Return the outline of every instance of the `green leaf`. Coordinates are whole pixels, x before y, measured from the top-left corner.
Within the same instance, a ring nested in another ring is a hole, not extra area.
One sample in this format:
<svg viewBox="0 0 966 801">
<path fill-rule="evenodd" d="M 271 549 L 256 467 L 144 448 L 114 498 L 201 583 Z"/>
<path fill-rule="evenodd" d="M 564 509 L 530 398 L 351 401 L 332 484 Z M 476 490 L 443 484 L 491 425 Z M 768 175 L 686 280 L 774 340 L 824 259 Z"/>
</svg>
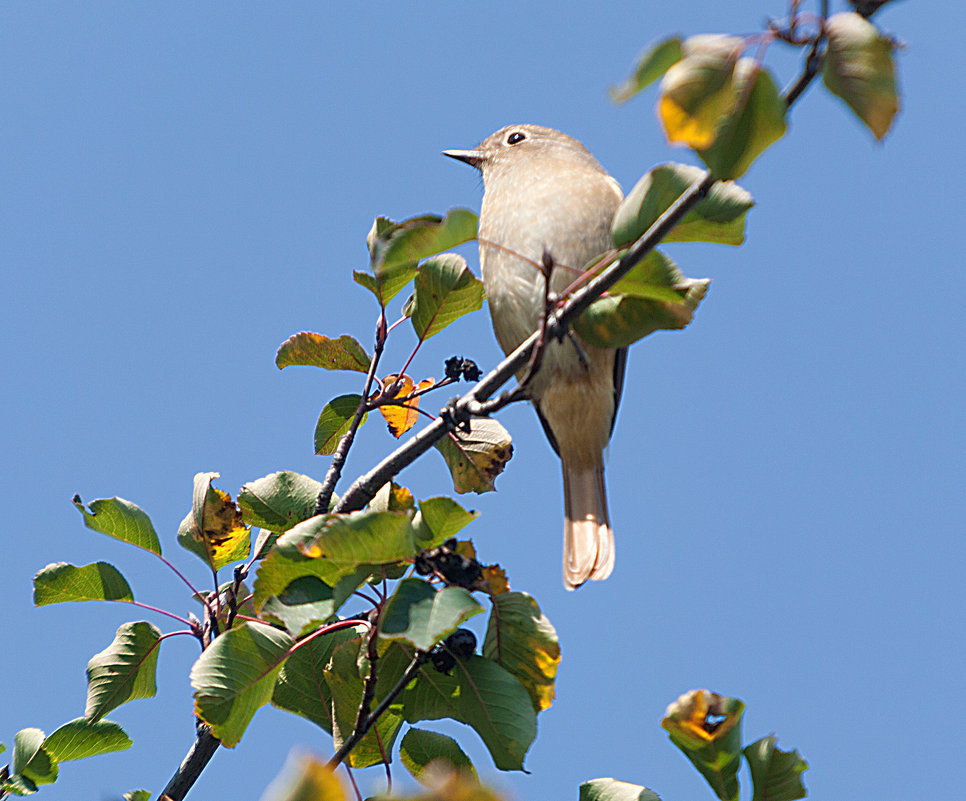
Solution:
<svg viewBox="0 0 966 801">
<path fill-rule="evenodd" d="M 528 692 L 535 710 L 539 712 L 550 707 L 554 697 L 555 678 L 561 657 L 558 637 L 553 625 L 542 613 L 536 601 L 524 592 L 505 592 L 492 597 L 493 605 L 482 649 L 483 656 L 498 663 L 516 677 Z"/>
<path fill-rule="evenodd" d="M 359 394 L 348 394 L 334 398 L 326 404 L 321 413 L 316 426 L 314 438 L 315 453 L 321 455 L 330 455 L 335 453 L 341 439 L 350 429 L 352 420 L 362 399 Z M 366 422 L 368 411 L 361 417 L 360 426 Z"/>
<path fill-rule="evenodd" d="M 714 141 L 722 119 L 730 114 L 735 102 L 732 84 L 733 71 L 746 42 L 740 37 L 721 35 L 700 35 L 687 38 L 682 45 L 682 58 L 665 71 L 660 87 L 658 113 L 669 141 L 697 149 L 709 147 Z"/>
<path fill-rule="evenodd" d="M 331 662 L 324 671 L 324 678 L 332 694 L 333 726 L 332 730 L 334 746 L 338 750 L 353 732 L 364 688 L 363 679 L 359 676 L 358 657 L 362 640 L 358 642 L 347 642 L 334 650 Z M 350 767 L 362 768 L 383 762 L 383 754 L 389 756 L 403 721 L 401 701 L 396 701 L 390 705 L 350 753 L 347 760 Z"/>
<path fill-rule="evenodd" d="M 644 259 L 633 268 L 612 287 L 610 294 L 642 298 L 679 304 L 684 302 L 682 282 L 686 281 L 674 262 L 661 251 L 653 250 L 645 255 Z"/>
<path fill-rule="evenodd" d="M 375 273 L 378 277 L 386 270 L 401 264 L 409 264 L 447 250 L 460 244 L 475 239 L 477 235 L 477 217 L 472 211 L 457 208 L 448 212 L 444 219 L 434 215 L 425 215 L 387 226 L 373 238 L 371 233 L 370 251 Z"/>
<path fill-rule="evenodd" d="M 147 514 L 133 503 L 120 498 L 99 499 L 91 502 L 89 512 L 84 506 L 79 495 L 74 495 L 73 503 L 83 516 L 85 524 L 89 528 L 119 540 L 149 551 L 157 555 L 161 555 L 161 548 L 158 537 Z"/>
<path fill-rule="evenodd" d="M 516 678 L 491 660 L 475 655 L 467 659 L 459 659 L 453 676 L 440 673 L 427 666 L 422 667 L 415 683 L 402 693 L 407 722 L 414 723 L 423 720 L 450 718 L 470 725 L 479 734 L 489 751 L 497 768 L 504 770 L 523 770 L 523 758 L 536 736 L 536 714 L 526 691 Z"/>
<path fill-rule="evenodd" d="M 709 148 L 696 151 L 717 179 L 731 179 L 739 177 L 745 173 L 762 152 L 786 133 L 785 115 L 788 108 L 769 73 L 754 59 L 746 58 L 739 61 L 733 74 L 733 88 L 738 102 L 730 118 L 724 122 L 713 144 Z"/>
<path fill-rule="evenodd" d="M 353 271 L 353 278 L 355 282 L 372 292 L 383 307 L 414 279 L 417 273 L 417 262 L 406 262 L 381 269 L 377 277 L 363 271 Z"/>
<path fill-rule="evenodd" d="M 88 685 L 85 718 L 94 724 L 111 710 L 130 700 L 153 697 L 156 693 L 156 668 L 161 631 L 146 621 L 125 623 L 119 627 L 111 644 L 104 650 L 92 657 L 86 668 Z"/>
<path fill-rule="evenodd" d="M 309 476 L 289 471 L 280 471 L 244 484 L 238 494 L 238 504 L 242 511 L 243 522 L 279 533 L 289 530 L 292 526 L 313 516 L 316 502 L 322 484 Z"/>
<path fill-rule="evenodd" d="M 880 34 L 876 26 L 855 12 L 833 14 L 826 22 L 828 44 L 823 65 L 823 82 L 830 91 L 844 100 L 853 111 L 880 141 L 887 134 L 899 109 L 899 105 L 892 52 L 894 45 L 888 38 Z"/>
<path fill-rule="evenodd" d="M 620 85 L 610 89 L 611 98 L 618 103 L 626 101 L 655 81 L 662 77 L 667 70 L 682 57 L 682 45 L 680 37 L 674 36 L 654 44 L 639 57 L 633 73 Z"/>
<path fill-rule="evenodd" d="M 381 619 L 380 634 L 387 639 L 400 639 L 423 651 L 427 651 L 457 629 L 462 622 L 483 611 L 482 606 L 462 587 L 447 587 L 439 591 L 421 578 L 409 578 L 400 582 L 384 608 Z"/>
<path fill-rule="evenodd" d="M 287 366 L 297 365 L 318 367 L 329 370 L 343 370 L 367 373 L 372 361 L 362 346 L 353 336 L 343 335 L 334 339 L 315 333 L 303 331 L 292 336 L 279 347 L 276 357 L 276 365 L 281 369 Z"/>
<path fill-rule="evenodd" d="M 276 707 L 308 719 L 327 732 L 332 733 L 331 692 L 323 676 L 324 670 L 331 660 L 336 647 L 351 640 L 361 641 L 359 629 L 345 628 L 314 637 L 298 644 L 283 665 L 272 693 L 271 703 Z"/>
<path fill-rule="evenodd" d="M 230 494 L 212 486 L 212 480 L 221 474 L 214 472 L 198 472 L 194 478 L 192 509 L 180 524 L 178 532 L 178 544 L 197 556 L 211 568 L 216 571 L 229 564 L 247 558 L 250 552 L 251 540 L 250 531 L 243 522 L 241 510 L 231 499 Z"/>
<path fill-rule="evenodd" d="M 130 791 L 122 795 L 123 801 L 149 801 L 151 796 L 149 791 L 142 789 L 137 789 L 139 790 Z"/>
<path fill-rule="evenodd" d="M 234 747 L 239 741 L 256 711 L 271 699 L 275 683 L 283 661 L 294 642 L 289 635 L 268 625 L 247 622 L 218 636 L 201 655 L 191 669 L 190 678 L 194 693 L 196 714 L 211 726 L 212 734 L 228 747 Z"/>
<path fill-rule="evenodd" d="M 642 785 L 632 784 L 610 778 L 599 778 L 581 784 L 579 790 L 579 801 L 660 801 L 660 797 L 655 793 Z"/>
<path fill-rule="evenodd" d="M 469 431 L 458 430 L 439 440 L 434 446 L 442 453 L 453 478 L 455 491 L 461 494 L 469 492 L 483 493 L 495 490 L 495 480 L 505 467 L 506 463 L 512 456 L 513 450 L 509 433 L 499 422 L 488 418 L 474 418 L 469 423 Z"/>
<path fill-rule="evenodd" d="M 91 757 L 102 754 L 125 750 L 132 745 L 131 740 L 118 724 L 111 721 L 103 720 L 93 723 L 83 718 L 78 718 L 61 726 L 44 739 L 43 747 L 56 761 L 63 762 Z"/>
<path fill-rule="evenodd" d="M 424 500 L 419 502 L 419 510 L 413 520 L 413 527 L 420 546 L 424 549 L 436 547 L 455 535 L 471 522 L 480 516 L 478 511 L 468 511 L 448 497 L 441 496 Z"/>
<path fill-rule="evenodd" d="M 12 774 L 8 780 L 0 783 L 0 789 L 13 795 L 24 796 L 38 792 L 38 787 L 32 780 L 21 774 Z"/>
<path fill-rule="evenodd" d="M 272 550 L 260 564 L 254 586 L 256 608 L 260 609 L 270 596 L 279 594 L 296 579 L 305 576 L 314 576 L 334 588 L 338 580 L 353 573 L 359 566 L 388 564 L 415 557 L 423 548 L 416 542 L 410 519 L 412 511 L 386 512 L 360 512 L 347 515 L 335 514 L 314 517 L 297 525 L 280 537 Z"/>
<path fill-rule="evenodd" d="M 747 746 L 743 752 L 749 764 L 754 790 L 752 801 L 791 801 L 806 797 L 807 792 L 802 781 L 802 774 L 809 766 L 795 750 L 788 752 L 777 749 L 777 738 L 771 734 Z"/>
<path fill-rule="evenodd" d="M 36 786 L 55 783 L 58 775 L 58 768 L 57 761 L 43 748 L 44 738 L 44 732 L 36 728 L 26 728 L 15 734 L 12 758 L 12 771 L 14 775 L 20 775 Z"/>
<path fill-rule="evenodd" d="M 481 308 L 484 295 L 483 284 L 471 273 L 463 257 L 454 253 L 444 253 L 421 264 L 415 280 L 415 299 L 411 319 L 417 335 L 421 341 L 437 334 L 447 326 L 464 315 Z"/>
<path fill-rule="evenodd" d="M 574 324 L 574 329 L 587 342 L 598 347 L 625 347 L 658 330 L 677 330 L 686 327 L 692 320 L 694 311 L 706 294 L 710 281 L 706 279 L 683 279 L 681 285 L 682 303 L 671 303 L 627 296 L 604 296 L 595 301 Z"/>
<path fill-rule="evenodd" d="M 676 163 L 668 163 L 652 169 L 641 178 L 618 208 L 612 226 L 612 238 L 618 248 L 628 246 L 642 236 L 651 226 L 692 184 L 705 176 L 705 171 L 695 166 Z M 713 185 L 707 196 L 696 204 L 662 241 L 669 242 L 699 241 L 735 245 L 739 245 L 744 241 L 745 219 L 754 202 L 750 194 L 732 181 L 719 181 Z"/>
<path fill-rule="evenodd" d="M 133 594 L 128 583 L 119 571 L 109 563 L 99 562 L 80 567 L 62 562 L 49 564 L 34 577 L 34 603 L 37 607 L 61 602 L 106 601 L 133 601 Z"/>
<path fill-rule="evenodd" d="M 303 576 L 291 582 L 282 592 L 267 599 L 261 609 L 261 615 L 264 619 L 281 624 L 293 637 L 300 637 L 327 621 L 334 615 L 356 587 L 349 587 L 347 592 L 335 593 L 334 589 L 314 576 Z"/>
<path fill-rule="evenodd" d="M 670 739 L 685 755 L 705 778 L 721 801 L 737 801 L 739 794 L 737 774 L 740 766 L 741 753 L 741 719 L 745 706 L 739 699 L 721 696 L 706 690 L 691 690 L 668 706 L 662 725 L 668 732 Z"/>
<path fill-rule="evenodd" d="M 413 777 L 429 786 L 433 786 L 433 781 L 426 782 L 423 773 L 431 763 L 439 763 L 446 772 L 457 771 L 468 773 L 475 779 L 477 775 L 472 762 L 454 739 L 448 736 L 419 728 L 410 728 L 400 742 L 400 760 Z M 427 778 L 435 779 L 436 773 Z"/>
</svg>

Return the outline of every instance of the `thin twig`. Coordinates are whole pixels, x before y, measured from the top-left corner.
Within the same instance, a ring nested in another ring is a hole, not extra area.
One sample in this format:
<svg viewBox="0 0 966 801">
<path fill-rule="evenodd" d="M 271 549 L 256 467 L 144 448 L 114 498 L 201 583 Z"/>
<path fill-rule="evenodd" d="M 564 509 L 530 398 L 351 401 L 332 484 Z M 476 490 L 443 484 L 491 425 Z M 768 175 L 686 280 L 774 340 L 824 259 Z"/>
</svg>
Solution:
<svg viewBox="0 0 966 801">
<path fill-rule="evenodd" d="M 347 432 L 341 438 L 318 495 L 314 512 L 317 516 L 327 512 L 334 489 L 340 478 L 344 464 L 355 435 L 368 408 L 368 401 L 378 364 L 384 349 L 386 337 L 386 324 L 384 312 L 380 314 L 375 340 L 374 351 L 367 375 L 362 397 Z"/>
<path fill-rule="evenodd" d="M 828 17 L 829 7 L 828 0 L 822 0 L 820 29 L 816 34 L 809 52 L 806 58 L 804 70 L 797 80 L 784 92 L 783 97 L 787 108 L 791 107 L 798 99 L 816 76 L 823 60 L 824 52 L 820 52 L 820 48 L 826 37 L 826 21 Z"/>
<path fill-rule="evenodd" d="M 363 723 L 362 727 L 357 727 L 328 762 L 328 767 L 334 768 L 343 761 L 379 718 L 389 707 L 396 698 L 415 676 L 422 665 L 428 657 L 424 652 L 418 651 L 412 661 L 401 678 L 380 703 L 367 717 Z"/>
</svg>

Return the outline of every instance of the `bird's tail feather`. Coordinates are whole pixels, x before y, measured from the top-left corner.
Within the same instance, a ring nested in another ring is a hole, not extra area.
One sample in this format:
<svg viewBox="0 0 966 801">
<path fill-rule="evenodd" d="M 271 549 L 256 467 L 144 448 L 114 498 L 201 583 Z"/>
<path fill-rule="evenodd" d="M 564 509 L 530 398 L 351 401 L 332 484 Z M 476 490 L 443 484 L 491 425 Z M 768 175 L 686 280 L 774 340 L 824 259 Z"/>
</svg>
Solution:
<svg viewBox="0 0 966 801">
<path fill-rule="evenodd" d="M 564 460 L 563 467 L 564 501 L 565 508 L 563 578 L 566 588 L 572 590 L 582 585 L 585 581 L 606 579 L 612 572 L 615 557 L 614 538 L 608 515 L 603 463 L 577 468 L 569 466 Z"/>
</svg>

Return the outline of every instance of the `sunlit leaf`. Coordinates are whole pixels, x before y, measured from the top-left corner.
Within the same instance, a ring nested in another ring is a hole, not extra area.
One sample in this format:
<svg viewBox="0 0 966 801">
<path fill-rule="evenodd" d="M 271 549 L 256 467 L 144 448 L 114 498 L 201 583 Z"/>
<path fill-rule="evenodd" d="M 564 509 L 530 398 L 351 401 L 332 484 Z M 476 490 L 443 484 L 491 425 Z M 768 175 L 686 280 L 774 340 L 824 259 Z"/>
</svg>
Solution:
<svg viewBox="0 0 966 801">
<path fill-rule="evenodd" d="M 93 723 L 83 718 L 78 718 L 61 726 L 45 738 L 43 745 L 45 750 L 58 762 L 70 761 L 118 751 L 125 750 L 132 745 L 132 741 L 118 724 L 111 721 L 103 720 Z"/>
<path fill-rule="evenodd" d="M 832 15 L 826 22 L 828 42 L 823 68 L 823 82 L 831 92 L 843 99 L 880 141 L 887 134 L 899 109 L 899 105 L 892 54 L 894 44 L 879 32 L 875 25 L 856 13 L 845 12 Z"/>
<path fill-rule="evenodd" d="M 706 294 L 710 281 L 706 279 L 682 279 L 679 285 L 683 302 L 673 303 L 628 296 L 604 296 L 595 301 L 574 324 L 574 329 L 589 343 L 598 347 L 625 347 L 658 330 L 675 330 L 684 328 L 692 321 L 694 311 Z"/>
<path fill-rule="evenodd" d="M 51 784 L 57 779 L 58 773 L 57 761 L 44 749 L 44 732 L 36 728 L 25 728 L 15 734 L 11 765 L 13 774 L 22 776 L 36 786 Z"/>
<path fill-rule="evenodd" d="M 261 797 L 260 801 L 346 801 L 347 797 L 333 771 L 322 761 L 314 756 L 306 754 L 296 754 L 289 757 L 280 773 L 271 783 Z"/>
<path fill-rule="evenodd" d="M 351 593 L 340 596 L 335 593 L 333 588 L 313 576 L 304 576 L 291 582 L 283 591 L 267 599 L 261 608 L 261 617 L 266 620 L 281 624 L 294 637 L 299 637 L 326 622 L 335 614 Z"/>
<path fill-rule="evenodd" d="M 708 166 L 714 176 L 721 179 L 732 179 L 742 176 L 762 152 L 784 135 L 786 129 L 785 116 L 787 107 L 769 73 L 753 59 L 745 58 L 738 62 L 733 75 L 733 90 L 736 96 L 736 105 L 730 118 L 723 122 L 713 144 L 706 149 L 698 150 L 698 154 Z"/>
<path fill-rule="evenodd" d="M 663 76 L 668 69 L 682 57 L 682 43 L 680 37 L 674 36 L 654 44 L 639 57 L 632 74 L 621 85 L 611 88 L 610 93 L 612 99 L 616 102 L 625 102 L 646 87 Z"/>
<path fill-rule="evenodd" d="M 419 416 L 418 408 L 419 398 L 415 398 L 402 405 L 383 405 L 378 408 L 386 422 L 390 432 L 394 437 L 398 438 L 408 431 L 418 422 Z M 412 393 L 415 387 L 413 379 L 409 375 L 398 376 L 394 374 L 389 374 L 383 380 L 383 385 L 387 387 L 395 385 L 395 398 L 404 398 Z"/>
<path fill-rule="evenodd" d="M 133 601 L 133 593 L 128 583 L 120 572 L 109 563 L 99 562 L 79 567 L 62 562 L 49 564 L 34 577 L 34 605 L 41 606 L 62 602 L 103 601 Z"/>
<path fill-rule="evenodd" d="M 422 340 L 437 334 L 447 326 L 464 315 L 481 308 L 484 297 L 483 284 L 470 271 L 463 256 L 453 253 L 444 253 L 421 264 L 415 280 L 415 299 L 411 319 L 417 336 Z"/>
<path fill-rule="evenodd" d="M 737 774 L 741 757 L 741 719 L 745 706 L 739 699 L 726 697 L 704 690 L 693 690 L 681 696 L 667 708 L 662 725 L 668 732 L 670 739 L 685 755 L 705 778 L 721 801 L 737 801 L 739 793 Z"/>
<path fill-rule="evenodd" d="M 244 484 L 238 494 L 238 504 L 241 509 L 244 523 L 279 533 L 286 531 L 296 524 L 313 516 L 316 502 L 322 484 L 311 477 L 290 471 L 280 471 Z"/>
<path fill-rule="evenodd" d="M 703 179 L 706 173 L 700 167 L 676 163 L 668 163 L 652 169 L 641 178 L 618 208 L 612 226 L 612 237 L 617 248 L 625 247 L 640 238 L 663 213 L 694 183 Z M 662 241 L 667 242 L 698 241 L 737 245 L 744 241 L 745 217 L 755 202 L 749 193 L 731 181 L 719 181 L 714 184 L 706 196 L 694 206 Z"/>
<path fill-rule="evenodd" d="M 321 455 L 331 455 L 335 452 L 341 439 L 350 429 L 352 420 L 362 399 L 359 394 L 348 394 L 334 398 L 324 406 L 317 423 L 314 437 L 315 453 Z M 365 412 L 361 418 L 360 426 L 365 423 L 369 413 Z"/>
<path fill-rule="evenodd" d="M 374 276 L 368 273 L 360 271 L 353 271 L 353 278 L 355 282 L 364 287 L 374 294 L 383 307 L 404 288 L 410 283 L 417 273 L 417 262 L 409 262 L 394 265 L 380 270 L 379 276 Z"/>
<path fill-rule="evenodd" d="M 112 642 L 108 647 L 91 658 L 86 668 L 88 685 L 85 718 L 94 724 L 111 710 L 131 700 L 153 697 L 156 693 L 156 668 L 161 631 L 150 623 L 142 621 L 126 623 L 119 627 Z"/>
<path fill-rule="evenodd" d="M 495 490 L 495 481 L 513 454 L 512 441 L 508 431 L 496 421 L 488 418 L 473 418 L 469 424 L 469 431 L 458 430 L 438 441 L 435 446 L 444 456 L 453 478 L 455 491 L 460 494 L 470 492 L 482 493 Z"/>
<path fill-rule="evenodd" d="M 452 209 L 443 218 L 433 215 L 426 215 L 385 226 L 371 238 L 370 250 L 376 275 L 399 264 L 408 264 L 442 252 L 462 243 L 475 239 L 477 234 L 477 216 L 467 209 Z"/>
<path fill-rule="evenodd" d="M 479 516 L 479 512 L 466 510 L 450 498 L 443 496 L 423 500 L 419 502 L 419 510 L 413 520 L 413 527 L 420 544 L 425 549 L 436 547 L 455 535 L 471 522 Z"/>
<path fill-rule="evenodd" d="M 276 365 L 281 369 L 287 366 L 297 365 L 318 367 L 329 370 L 345 370 L 366 373 L 370 366 L 370 358 L 360 343 L 353 336 L 345 335 L 333 339 L 316 333 L 302 331 L 292 336 L 280 346 L 276 355 Z"/>
<path fill-rule="evenodd" d="M 505 592 L 492 597 L 493 608 L 489 620 L 482 650 L 483 656 L 498 663 L 516 677 L 526 689 L 537 713 L 549 708 L 554 698 L 555 678 L 561 658 L 559 642 L 556 631 L 532 597 L 523 592 Z"/>
<path fill-rule="evenodd" d="M 685 280 L 673 261 L 661 251 L 651 250 L 644 258 L 611 288 L 610 294 L 650 299 L 679 304 L 684 302 L 684 296 L 681 291 L 681 282 Z"/>
<path fill-rule="evenodd" d="M 420 578 L 408 578 L 400 582 L 386 604 L 382 614 L 380 633 L 385 639 L 400 639 L 420 650 L 427 651 L 457 629 L 462 622 L 483 611 L 482 606 L 462 587 L 446 587 L 438 591 L 432 585 Z"/>
<path fill-rule="evenodd" d="M 123 801 L 150 801 L 151 795 L 150 791 L 141 789 L 132 791 L 124 793 L 122 797 Z"/>
<path fill-rule="evenodd" d="M 536 715 L 527 692 L 515 677 L 494 662 L 479 656 L 472 656 L 467 659 L 458 659 L 453 675 L 442 674 L 427 666 L 421 668 L 417 682 L 402 693 L 406 718 L 411 723 L 426 720 L 449 718 L 468 724 L 476 730 L 487 747 L 497 768 L 504 770 L 522 770 L 524 757 L 536 735 Z"/>
<path fill-rule="evenodd" d="M 268 625 L 247 622 L 218 636 L 193 665 L 190 675 L 191 684 L 194 689 L 195 714 L 211 726 L 212 734 L 228 747 L 232 747 L 238 743 L 256 711 L 271 699 L 275 682 L 285 655 L 295 642 L 289 635 Z"/>
<path fill-rule="evenodd" d="M 218 570 L 228 564 L 245 558 L 249 555 L 251 542 L 250 531 L 243 522 L 241 509 L 232 501 L 229 494 L 212 486 L 211 482 L 221 474 L 212 472 L 203 472 L 195 474 L 192 504 L 192 509 L 179 526 L 178 541 L 180 545 L 203 560 L 214 570 Z"/>
<path fill-rule="evenodd" d="M 482 578 L 476 585 L 483 589 L 491 595 L 497 595 L 503 593 L 508 592 L 510 588 L 508 578 L 505 570 L 498 564 L 482 565 Z"/>
<path fill-rule="evenodd" d="M 660 86 L 659 115 L 669 141 L 686 145 L 693 148 L 707 148 L 714 142 L 721 119 L 729 114 L 735 101 L 732 85 L 732 74 L 746 42 L 739 37 L 720 35 L 701 35 L 688 38 L 682 45 L 682 57 L 665 72 Z"/>
<path fill-rule="evenodd" d="M 432 787 L 439 771 L 454 771 L 464 772 L 475 778 L 477 774 L 472 762 L 454 739 L 439 733 L 413 727 L 408 730 L 400 744 L 400 760 L 413 777 L 419 781 L 431 780 L 427 783 Z M 426 770 L 430 765 L 434 765 L 427 777 Z"/>
<path fill-rule="evenodd" d="M 157 534 L 147 514 L 135 504 L 120 498 L 98 499 L 89 504 L 90 512 L 85 508 L 78 494 L 73 497 L 74 506 L 82 513 L 86 527 L 149 551 L 157 555 L 161 555 L 161 548 Z"/>
<path fill-rule="evenodd" d="M 411 522 L 412 511 L 391 512 L 387 511 L 373 512 L 367 511 L 348 515 L 326 515 L 314 517 L 297 525 L 280 537 L 272 550 L 260 564 L 254 586 L 256 608 L 260 608 L 269 597 L 280 593 L 294 580 L 303 576 L 313 576 L 334 588 L 339 579 L 349 575 L 362 566 L 388 564 L 415 557 L 424 547 L 416 541 Z"/>
<path fill-rule="evenodd" d="M 802 774 L 809 766 L 795 750 L 788 752 L 777 748 L 777 738 L 771 734 L 747 746 L 743 752 L 748 762 L 754 788 L 753 801 L 791 801 L 806 797 L 807 792 L 802 781 Z"/>
<path fill-rule="evenodd" d="M 368 505 L 369 511 L 402 511 L 415 509 L 415 501 L 411 492 L 408 488 L 399 485 L 390 480 L 380 488 Z"/>
<path fill-rule="evenodd" d="M 641 785 L 633 784 L 609 778 L 599 778 L 580 784 L 579 793 L 579 801 L 660 801 L 660 797 L 656 793 Z"/>
</svg>

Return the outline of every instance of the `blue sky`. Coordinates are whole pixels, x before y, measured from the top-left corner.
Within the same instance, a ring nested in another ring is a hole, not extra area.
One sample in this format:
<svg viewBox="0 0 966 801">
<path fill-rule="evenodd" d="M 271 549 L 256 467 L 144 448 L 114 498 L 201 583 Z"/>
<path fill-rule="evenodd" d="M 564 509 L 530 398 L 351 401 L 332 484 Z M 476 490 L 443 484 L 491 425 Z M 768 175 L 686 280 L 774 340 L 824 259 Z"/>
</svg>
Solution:
<svg viewBox="0 0 966 801">
<path fill-rule="evenodd" d="M 132 581 L 138 599 L 184 612 L 191 608 L 178 581 L 148 557 L 85 529 L 69 499 L 125 496 L 149 511 L 168 554 L 201 582 L 201 565 L 173 542 L 197 471 L 218 470 L 225 490 L 283 468 L 321 476 L 328 462 L 312 455 L 312 429 L 326 399 L 358 388 L 353 376 L 273 366 L 274 350 L 292 333 L 303 329 L 370 340 L 376 309 L 350 273 L 366 264 L 364 237 L 374 215 L 399 217 L 480 204 L 480 178 L 438 152 L 472 145 L 506 123 L 531 121 L 559 128 L 583 140 L 626 189 L 654 164 L 690 156 L 667 145 L 656 125 L 652 93 L 618 108 L 606 96 L 648 41 L 669 33 L 753 32 L 784 3 L 562 4 L 119 3 L 47 4 L 8 1 L 0 10 L 0 170 L 0 283 L 5 412 L 0 420 L 5 504 L 1 742 L 26 725 L 51 730 L 84 711 L 85 665 L 133 610 L 104 604 L 31 608 L 31 576 L 48 562 L 110 560 Z M 655 335 L 634 346 L 607 474 L 619 559 L 612 579 L 569 594 L 560 585 L 560 470 L 530 410 L 521 406 L 500 415 L 515 439 L 515 455 L 495 494 L 460 499 L 483 516 L 468 529 L 484 559 L 505 565 L 513 587 L 534 594 L 560 633 L 563 655 L 555 702 L 526 761 L 531 774 L 497 774 L 474 732 L 451 724 L 482 772 L 515 799 L 575 798 L 580 781 L 604 775 L 649 785 L 668 800 L 712 797 L 658 725 L 664 708 L 682 692 L 701 686 L 746 700 L 745 741 L 773 732 L 807 758 L 811 797 L 887 800 L 950 795 L 966 743 L 957 715 L 964 706 L 964 464 L 963 275 L 959 228 L 964 218 L 961 87 L 942 76 L 964 74 L 961 6 L 925 15 L 925 4 L 903 1 L 881 13 L 879 22 L 908 43 L 899 59 L 904 108 L 886 144 L 878 146 L 839 102 L 814 86 L 794 111 L 789 132 L 741 181 L 757 199 L 742 248 L 681 245 L 669 249 L 687 275 L 714 280 L 690 330 Z M 135 742 L 125 753 L 67 765 L 45 799 L 114 798 L 135 786 L 158 790 L 180 762 L 193 734 L 187 673 L 198 649 L 187 639 L 164 644 L 158 697 L 113 712 Z M 257 797 L 293 746 L 331 753 L 325 734 L 297 718 L 264 708 L 236 750 L 219 752 L 193 793 L 198 798 Z M 432 340 L 415 364 L 419 378 L 455 352 L 492 366 L 501 354 L 481 313 Z M 419 498 L 449 491 L 443 463 L 433 454 L 400 476 Z M 374 463 L 393 443 L 382 425 L 371 420 L 348 464 L 350 477 Z M 795 60 L 777 47 L 769 54 L 784 84 L 793 76 Z M 399 363 L 413 343 L 403 330 L 385 364 Z M 361 778 L 375 792 L 382 778 Z"/>
</svg>

